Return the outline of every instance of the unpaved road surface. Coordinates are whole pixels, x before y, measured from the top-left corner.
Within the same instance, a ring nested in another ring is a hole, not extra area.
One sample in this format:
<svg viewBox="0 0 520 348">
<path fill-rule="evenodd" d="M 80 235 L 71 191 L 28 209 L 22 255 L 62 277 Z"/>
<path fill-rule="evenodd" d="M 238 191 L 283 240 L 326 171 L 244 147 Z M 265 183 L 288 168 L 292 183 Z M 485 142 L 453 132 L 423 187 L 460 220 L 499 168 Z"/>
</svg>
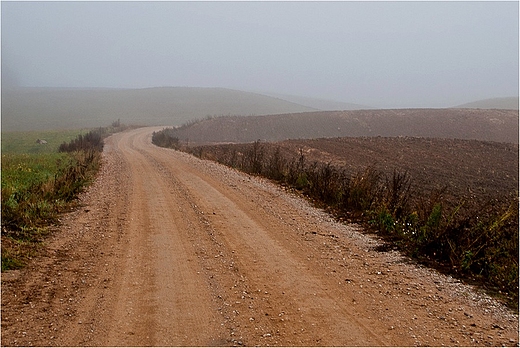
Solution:
<svg viewBox="0 0 520 348">
<path fill-rule="evenodd" d="M 453 279 L 410 263 L 396 252 L 374 252 L 378 241 L 360 233 L 358 226 L 338 224 L 327 215 L 299 198 L 268 182 L 176 151 L 156 147 L 151 144 L 152 127 L 115 134 L 106 141 L 103 167 L 95 184 L 81 197 L 81 208 L 65 216 L 46 246 L 45 252 L 22 271 L 2 273 L 2 346 L 231 346 L 235 345 L 286 346 L 399 346 L 422 345 L 449 346 L 518 345 L 518 318 L 496 302 Z"/>
</svg>

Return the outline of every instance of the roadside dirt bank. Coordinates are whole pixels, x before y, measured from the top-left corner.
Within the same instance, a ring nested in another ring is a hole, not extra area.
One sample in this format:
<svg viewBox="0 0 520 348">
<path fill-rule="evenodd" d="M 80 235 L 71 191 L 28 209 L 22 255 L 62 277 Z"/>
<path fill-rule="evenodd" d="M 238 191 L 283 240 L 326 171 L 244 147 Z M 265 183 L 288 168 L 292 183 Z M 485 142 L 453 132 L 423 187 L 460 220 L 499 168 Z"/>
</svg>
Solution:
<svg viewBox="0 0 520 348">
<path fill-rule="evenodd" d="M 189 155 L 153 146 L 150 141 L 153 128 L 143 128 L 114 135 L 106 141 L 103 167 L 96 182 L 81 198 L 81 208 L 64 217 L 46 246 L 46 251 L 23 270 L 2 273 L 2 346 L 228 346 L 232 345 L 287 346 L 518 346 L 518 316 L 487 296 L 456 280 L 412 263 L 395 252 L 376 253 L 377 239 L 361 234 L 358 226 L 337 224 L 328 215 L 266 180 L 249 176 L 211 162 L 199 160 Z"/>
</svg>

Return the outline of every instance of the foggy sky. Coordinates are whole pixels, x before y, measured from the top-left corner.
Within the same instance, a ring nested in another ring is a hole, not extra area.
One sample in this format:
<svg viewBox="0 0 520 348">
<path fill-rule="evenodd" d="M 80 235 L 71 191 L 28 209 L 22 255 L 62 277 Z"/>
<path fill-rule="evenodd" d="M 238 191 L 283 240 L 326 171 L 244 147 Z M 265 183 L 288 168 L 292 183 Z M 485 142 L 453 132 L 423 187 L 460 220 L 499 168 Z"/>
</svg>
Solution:
<svg viewBox="0 0 520 348">
<path fill-rule="evenodd" d="M 519 75 L 519 2 L 9 2 L 1 1 L 2 85 L 69 87 L 94 87 L 137 88 L 163 86 L 219 87 L 315 97 L 380 107 L 441 107 L 452 106 L 480 99 L 518 95 Z"/>
</svg>

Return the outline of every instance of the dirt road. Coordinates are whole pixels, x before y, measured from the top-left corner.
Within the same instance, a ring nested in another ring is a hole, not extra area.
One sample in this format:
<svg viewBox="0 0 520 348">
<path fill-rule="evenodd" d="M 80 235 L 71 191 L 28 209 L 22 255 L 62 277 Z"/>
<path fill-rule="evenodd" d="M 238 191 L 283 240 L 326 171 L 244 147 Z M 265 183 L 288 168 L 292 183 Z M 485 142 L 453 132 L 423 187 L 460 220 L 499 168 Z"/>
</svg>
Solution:
<svg viewBox="0 0 520 348">
<path fill-rule="evenodd" d="M 2 346 L 60 345 L 73 346 L 228 346 L 232 345 L 289 346 L 371 346 L 446 345 L 451 346 L 518 345 L 518 318 L 496 302 L 453 279 L 410 263 L 395 252 L 374 252 L 377 241 L 360 233 L 357 226 L 339 224 L 301 199 L 264 180 L 239 173 L 211 162 L 202 161 L 183 153 L 151 145 L 151 127 L 113 135 L 106 142 L 103 167 L 97 181 L 81 199 L 82 207 L 66 216 L 49 241 L 44 256 L 36 258 L 25 270 L 2 273 Z"/>
</svg>

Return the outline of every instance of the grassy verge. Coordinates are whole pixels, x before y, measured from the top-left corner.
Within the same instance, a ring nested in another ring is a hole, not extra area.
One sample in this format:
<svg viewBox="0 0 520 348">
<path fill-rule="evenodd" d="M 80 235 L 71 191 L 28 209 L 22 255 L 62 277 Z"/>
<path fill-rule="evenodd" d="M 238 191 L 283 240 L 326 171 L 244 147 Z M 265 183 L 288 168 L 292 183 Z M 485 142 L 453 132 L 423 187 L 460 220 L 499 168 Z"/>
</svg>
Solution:
<svg viewBox="0 0 520 348">
<path fill-rule="evenodd" d="M 1 263 L 2 271 L 22 267 L 32 257 L 38 253 L 38 249 L 45 237 L 49 232 L 49 226 L 58 222 L 59 215 L 73 207 L 78 194 L 93 180 L 100 167 L 101 153 L 103 146 L 103 137 L 114 132 L 122 129 L 121 124 L 113 124 L 112 127 L 101 128 L 87 132 L 76 132 L 77 137 L 70 140 L 69 132 L 63 132 L 61 146 L 57 143 L 60 136 L 56 136 L 55 144 L 51 145 L 54 151 L 38 153 L 18 153 L 23 151 L 23 144 L 13 147 L 18 150 L 2 154 L 1 200 L 2 226 L 2 254 Z"/>
<path fill-rule="evenodd" d="M 308 163 L 303 153 L 292 157 L 282 155 L 280 148 L 267 143 L 256 143 L 215 146 L 201 146 L 182 149 L 201 158 L 210 159 L 254 175 L 260 175 L 300 191 L 317 205 L 326 209 L 339 218 L 362 223 L 370 230 L 384 237 L 387 241 L 386 248 L 397 248 L 410 257 L 463 279 L 483 285 L 489 291 L 518 311 L 518 257 L 519 247 L 518 218 L 518 192 L 511 192 L 509 197 L 485 201 L 451 195 L 448 186 L 441 190 L 433 189 L 429 192 L 416 192 L 412 179 L 406 172 L 384 173 L 369 167 L 359 172 L 349 172 L 344 168 L 321 162 Z M 154 136 L 154 143 L 180 148 L 178 141 L 165 138 L 157 132 Z"/>
</svg>

